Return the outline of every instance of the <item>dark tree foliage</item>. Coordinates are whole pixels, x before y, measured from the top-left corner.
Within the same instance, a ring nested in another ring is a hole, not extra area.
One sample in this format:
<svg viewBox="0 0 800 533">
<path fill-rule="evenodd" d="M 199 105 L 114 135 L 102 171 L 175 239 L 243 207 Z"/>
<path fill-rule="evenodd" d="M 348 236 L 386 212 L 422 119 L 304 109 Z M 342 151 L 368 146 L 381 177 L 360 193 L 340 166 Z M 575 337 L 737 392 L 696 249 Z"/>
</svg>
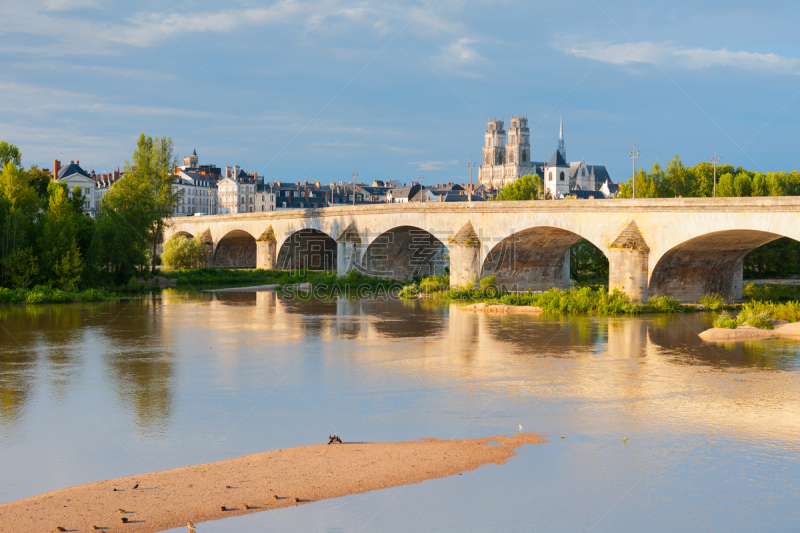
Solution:
<svg viewBox="0 0 800 533">
<path fill-rule="evenodd" d="M 570 276 L 577 281 L 584 279 L 607 279 L 609 274 L 609 263 L 608 259 L 602 251 L 587 240 L 584 239 L 572 246 L 570 253 Z"/>
<path fill-rule="evenodd" d="M 788 277 L 800 273 L 800 242 L 787 238 L 781 238 L 755 249 L 744 258 L 744 276 L 749 279 L 753 279 L 777 277 Z"/>
</svg>

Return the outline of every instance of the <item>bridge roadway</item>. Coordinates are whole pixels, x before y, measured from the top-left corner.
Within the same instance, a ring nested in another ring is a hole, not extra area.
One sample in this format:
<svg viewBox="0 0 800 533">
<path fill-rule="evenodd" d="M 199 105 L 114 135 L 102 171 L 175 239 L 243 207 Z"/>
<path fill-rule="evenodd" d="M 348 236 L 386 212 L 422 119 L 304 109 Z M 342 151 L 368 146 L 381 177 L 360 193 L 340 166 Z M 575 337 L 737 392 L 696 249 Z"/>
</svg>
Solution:
<svg viewBox="0 0 800 533">
<path fill-rule="evenodd" d="M 662 294 L 694 302 L 706 293 L 716 292 L 732 300 L 742 298 L 744 257 L 755 248 L 784 236 L 800 241 L 800 197 L 757 197 L 753 198 L 689 198 L 450 203 L 428 202 L 189 217 L 172 218 L 164 239 L 174 235 L 203 236 L 211 246 L 206 263 L 215 266 L 334 270 L 341 276 L 354 269 L 366 274 L 400 279 L 443 273 L 449 264 L 451 285 L 456 287 L 493 274 L 509 288 L 543 290 L 553 287 L 566 288 L 569 282 L 569 249 L 583 238 L 598 247 L 609 258 L 610 284 L 639 299 Z"/>
</svg>

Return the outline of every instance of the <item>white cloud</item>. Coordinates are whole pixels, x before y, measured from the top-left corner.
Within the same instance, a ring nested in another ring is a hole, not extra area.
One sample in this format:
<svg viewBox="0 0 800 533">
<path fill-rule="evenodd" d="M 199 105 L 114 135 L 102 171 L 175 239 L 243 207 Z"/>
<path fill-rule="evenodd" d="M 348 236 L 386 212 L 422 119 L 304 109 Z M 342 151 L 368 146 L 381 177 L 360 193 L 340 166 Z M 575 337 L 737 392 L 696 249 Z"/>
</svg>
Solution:
<svg viewBox="0 0 800 533">
<path fill-rule="evenodd" d="M 45 0 L 44 5 L 45 10 L 50 11 L 66 11 L 84 8 L 101 8 L 101 3 L 97 0 Z"/>
<path fill-rule="evenodd" d="M 800 74 L 800 59 L 771 53 L 767 54 L 755 52 L 731 51 L 726 48 L 715 50 L 704 48 L 688 48 L 678 46 L 672 43 L 643 41 L 635 43 L 625 43 L 616 45 L 608 42 L 589 42 L 557 47 L 572 55 L 614 64 L 648 63 L 666 67 L 681 67 L 693 69 L 703 69 L 717 66 L 766 71 L 781 74 Z"/>
<path fill-rule="evenodd" d="M 406 163 L 409 165 L 417 165 L 419 171 L 425 171 L 444 170 L 448 166 L 454 165 L 459 162 L 456 160 L 452 160 L 450 161 L 432 161 L 412 162 Z"/>
</svg>

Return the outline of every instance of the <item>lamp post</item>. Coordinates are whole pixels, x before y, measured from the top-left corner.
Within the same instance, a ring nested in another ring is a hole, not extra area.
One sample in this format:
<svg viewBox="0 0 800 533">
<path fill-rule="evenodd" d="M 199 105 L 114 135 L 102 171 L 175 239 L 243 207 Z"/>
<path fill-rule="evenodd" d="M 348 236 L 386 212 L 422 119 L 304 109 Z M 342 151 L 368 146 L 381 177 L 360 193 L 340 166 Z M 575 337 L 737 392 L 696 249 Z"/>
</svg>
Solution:
<svg viewBox="0 0 800 533">
<path fill-rule="evenodd" d="M 355 192 L 356 188 L 355 185 L 356 181 L 355 181 L 358 174 L 356 171 L 356 168 L 354 164 L 354 172 L 352 173 L 353 181 L 353 206 L 355 206 L 355 198 L 356 196 Z"/>
<path fill-rule="evenodd" d="M 636 170 L 636 159 L 640 156 L 640 152 L 635 150 L 635 139 L 633 145 L 633 151 L 629 152 L 629 156 L 633 161 L 632 191 L 632 199 L 636 198 L 635 176 Z"/>
<path fill-rule="evenodd" d="M 714 149 L 714 157 L 711 158 L 711 161 L 714 167 L 713 182 L 713 197 L 716 198 L 716 165 L 720 163 L 720 159 L 721 158 L 716 155 L 716 146 Z"/>
<path fill-rule="evenodd" d="M 468 194 L 468 203 L 470 203 L 471 205 L 472 187 L 472 171 L 475 165 L 475 164 L 472 159 L 472 153 L 470 156 L 470 161 L 467 165 L 470 171 L 470 182 Z"/>
</svg>

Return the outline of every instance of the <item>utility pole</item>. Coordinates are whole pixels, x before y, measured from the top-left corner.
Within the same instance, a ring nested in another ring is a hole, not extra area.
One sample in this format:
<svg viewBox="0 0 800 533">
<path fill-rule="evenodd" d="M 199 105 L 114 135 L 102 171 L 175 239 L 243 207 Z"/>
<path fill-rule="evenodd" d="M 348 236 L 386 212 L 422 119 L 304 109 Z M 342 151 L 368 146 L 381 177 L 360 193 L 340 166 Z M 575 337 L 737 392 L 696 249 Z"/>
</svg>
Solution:
<svg viewBox="0 0 800 533">
<path fill-rule="evenodd" d="M 354 167 L 354 172 L 352 173 L 353 181 L 353 206 L 355 206 L 356 194 L 355 195 L 356 185 L 356 177 L 359 175 L 357 174 L 355 164 Z"/>
<path fill-rule="evenodd" d="M 633 145 L 633 151 L 629 152 L 629 156 L 633 161 L 633 166 L 632 187 L 633 189 L 632 194 L 632 198 L 635 199 L 636 197 L 635 177 L 636 171 L 636 159 L 640 156 L 640 152 L 636 151 L 635 144 L 635 139 Z"/>
<path fill-rule="evenodd" d="M 471 203 L 472 189 L 472 169 L 474 168 L 475 164 L 472 159 L 472 153 L 470 156 L 470 161 L 467 165 L 470 171 L 470 185 L 468 193 L 468 203 Z"/>
<path fill-rule="evenodd" d="M 716 198 L 716 187 L 717 183 L 716 174 L 716 165 L 720 163 L 720 159 L 716 154 L 716 146 L 714 149 L 714 157 L 711 158 L 711 161 L 714 167 L 713 182 L 713 197 Z"/>
</svg>

